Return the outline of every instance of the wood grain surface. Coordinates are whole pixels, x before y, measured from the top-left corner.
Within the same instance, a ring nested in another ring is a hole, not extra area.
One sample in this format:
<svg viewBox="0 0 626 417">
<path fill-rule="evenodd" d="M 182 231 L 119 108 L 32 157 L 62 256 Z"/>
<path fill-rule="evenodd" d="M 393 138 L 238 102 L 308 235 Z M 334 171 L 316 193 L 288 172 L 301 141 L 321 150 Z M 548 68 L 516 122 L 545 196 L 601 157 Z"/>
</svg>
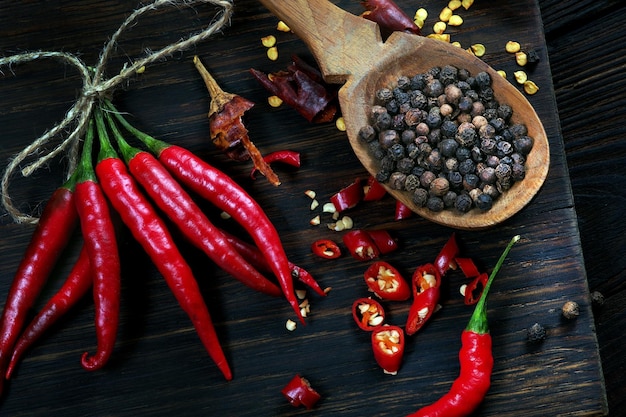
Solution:
<svg viewBox="0 0 626 417">
<path fill-rule="evenodd" d="M 289 108 L 271 109 L 266 103 L 267 94 L 248 73 L 250 66 L 266 72 L 286 67 L 292 53 L 310 59 L 310 54 L 295 35 L 275 32 L 276 19 L 255 1 L 237 1 L 232 25 L 214 38 L 147 69 L 114 93 L 114 102 L 133 115 L 136 126 L 161 139 L 189 148 L 232 176 L 259 201 L 278 229 L 291 260 L 310 270 L 322 285 L 334 288 L 326 299 L 309 295 L 313 309 L 307 325 L 289 333 L 283 323 L 294 314 L 287 303 L 245 289 L 181 239 L 180 245 L 197 275 L 234 373 L 234 381 L 225 382 L 203 349 L 190 324 L 155 269 L 127 232 L 121 235 L 123 274 L 122 313 L 117 348 L 106 370 L 90 373 L 80 369 L 81 352 L 95 348 L 92 301 L 87 298 L 28 354 L 5 391 L 0 414 L 12 416 L 87 415 L 210 415 L 229 416 L 346 415 L 405 415 L 445 394 L 458 371 L 459 336 L 471 313 L 457 292 L 464 279 L 458 274 L 451 274 L 443 290 L 442 309 L 422 332 L 409 339 L 404 365 L 397 376 L 384 375 L 373 361 L 367 336 L 354 327 L 349 310 L 354 299 L 367 294 L 361 276 L 367 265 L 347 257 L 324 263 L 312 257 L 308 245 L 320 236 L 340 239 L 341 234 L 307 224 L 312 215 L 304 190 L 313 188 L 321 202 L 365 172 L 344 137 L 332 124 L 311 125 Z M 511 38 L 538 50 L 543 60 L 530 75 L 541 88 L 530 100 L 543 122 L 550 141 L 551 165 L 546 183 L 534 200 L 514 218 L 491 230 L 457 233 L 463 252 L 479 261 L 482 268 L 491 269 L 509 238 L 520 233 L 523 239 L 512 251 L 494 287 L 489 303 L 495 362 L 491 391 L 475 415 L 605 415 L 606 398 L 577 220 L 539 8 L 534 2 L 494 7 L 478 3 L 463 13 L 465 24 L 451 33 L 464 46 L 481 41 L 487 48 L 486 62 L 510 74 L 518 68 L 502 47 Z M 103 45 L 134 5 L 118 1 L 86 2 L 4 2 L 0 7 L 0 50 L 3 56 L 27 50 L 62 50 L 79 54 L 86 63 L 94 63 Z M 59 121 L 74 102 L 81 83 L 70 67 L 44 62 L 2 69 L 0 110 L 2 169 L 14 154 Z M 208 95 L 191 61 L 197 53 L 225 90 L 234 92 L 258 103 L 245 120 L 253 140 L 264 153 L 285 148 L 302 151 L 303 165 L 299 170 L 276 168 L 284 184 L 275 188 L 262 179 L 249 180 L 250 165 L 231 162 L 210 146 L 207 121 Z M 453 231 L 416 217 L 400 222 L 393 221 L 394 202 L 389 198 L 359 206 L 349 213 L 358 228 L 388 228 L 401 242 L 400 250 L 384 257 L 409 276 L 418 265 L 432 260 Z M 147 49 L 157 49 L 198 29 L 212 18 L 212 9 L 198 6 L 193 10 L 183 8 L 160 11 L 133 26 L 120 43 L 107 73 L 112 75 Z M 61 182 L 66 160 L 59 158 L 29 178 L 15 178 L 10 190 L 17 207 L 35 214 Z M 32 226 L 14 224 L 6 214 L 0 222 L 0 294 L 5 294 L 33 230 Z M 324 397 L 312 413 L 290 407 L 279 392 L 296 371 L 307 377 Z M 41 303 L 57 289 L 76 256 L 81 240 L 76 237 L 41 297 Z M 268 34 L 277 35 L 280 56 L 277 62 L 267 60 L 260 38 Z M 527 344 L 526 328 L 538 321 L 549 330 L 544 344 Z M 562 320 L 559 309 L 566 300 L 576 300 L 581 305 L 581 315 L 575 322 Z M 406 303 L 389 304 L 390 321 L 402 325 L 409 307 Z M 362 10 L 358 3 L 338 0 L 337 4 L 357 14 Z M 443 6 L 431 0 L 423 4 L 434 17 Z M 206 203 L 205 211 L 220 224 L 219 213 Z M 243 236 L 238 227 L 223 221 L 223 226 Z M 408 13 L 414 12 L 411 2 L 399 1 Z"/>
</svg>

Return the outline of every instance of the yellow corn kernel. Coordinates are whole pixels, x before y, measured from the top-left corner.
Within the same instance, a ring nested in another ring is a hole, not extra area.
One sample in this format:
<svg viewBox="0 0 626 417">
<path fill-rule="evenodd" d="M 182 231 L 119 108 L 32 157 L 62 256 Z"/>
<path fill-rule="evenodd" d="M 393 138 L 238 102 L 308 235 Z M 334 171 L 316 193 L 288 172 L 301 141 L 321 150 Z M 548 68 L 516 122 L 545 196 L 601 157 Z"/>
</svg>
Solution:
<svg viewBox="0 0 626 417">
<path fill-rule="evenodd" d="M 484 45 L 482 44 L 474 44 L 472 45 L 471 46 L 471 50 L 475 56 L 480 57 L 484 56 L 486 49 Z"/>
<path fill-rule="evenodd" d="M 461 2 L 463 7 L 467 10 L 470 8 L 474 1 L 475 0 L 462 0 Z"/>
<path fill-rule="evenodd" d="M 463 21 L 462 17 L 459 15 L 452 15 L 448 21 L 448 25 L 453 26 L 458 26 L 462 25 Z"/>
<path fill-rule="evenodd" d="M 527 80 L 529 81 L 524 82 L 523 86 L 524 90 L 527 94 L 532 95 L 536 93 L 539 89 L 539 88 L 533 81 Z"/>
<path fill-rule="evenodd" d="M 508 41 L 505 46 L 505 50 L 510 53 L 516 53 L 520 51 L 521 47 L 520 43 L 515 41 Z"/>
<path fill-rule="evenodd" d="M 521 51 L 520 51 L 515 54 L 516 63 L 521 66 L 525 66 L 527 63 L 527 55 L 525 52 Z"/>
<path fill-rule="evenodd" d="M 450 0 L 447 7 L 453 11 L 457 9 L 462 6 L 462 4 L 461 0 Z"/>
<path fill-rule="evenodd" d="M 267 49 L 267 56 L 270 60 L 275 61 L 278 59 L 278 51 L 277 47 L 274 46 Z"/>
<path fill-rule="evenodd" d="M 342 117 L 338 117 L 335 123 L 338 130 L 344 132 L 346 131 L 346 127 L 344 118 Z"/>
<path fill-rule="evenodd" d="M 276 42 L 276 37 L 272 35 L 267 35 L 269 36 L 262 37 L 261 40 L 262 45 L 269 48 L 275 46 Z"/>
<path fill-rule="evenodd" d="M 282 105 L 283 101 L 281 98 L 275 95 L 271 96 L 269 96 L 267 100 L 268 100 L 268 104 L 272 107 L 276 108 Z"/>
<path fill-rule="evenodd" d="M 445 22 L 441 21 L 437 21 L 433 26 L 433 32 L 436 34 L 443 34 L 445 31 L 447 26 Z"/>
<path fill-rule="evenodd" d="M 281 20 L 281 21 L 278 22 L 277 26 L 277 30 L 283 32 L 290 32 L 291 30 L 289 26 Z"/>
<path fill-rule="evenodd" d="M 424 8 L 419 8 L 416 12 L 414 18 L 415 19 L 420 19 L 421 21 L 425 21 L 428 16 L 428 13 L 426 9 Z"/>
<path fill-rule="evenodd" d="M 498 70 L 497 73 L 502 76 L 502 77 L 506 79 L 507 77 L 507 75 L 505 71 L 503 70 Z"/>
<path fill-rule="evenodd" d="M 514 72 L 514 76 L 517 82 L 517 83 L 522 85 L 528 80 L 527 75 L 525 72 L 520 70 L 521 71 L 516 71 Z"/>
<path fill-rule="evenodd" d="M 450 19 L 453 14 L 452 10 L 448 7 L 444 7 L 440 13 L 439 15 L 439 19 L 444 22 L 446 22 Z"/>
</svg>

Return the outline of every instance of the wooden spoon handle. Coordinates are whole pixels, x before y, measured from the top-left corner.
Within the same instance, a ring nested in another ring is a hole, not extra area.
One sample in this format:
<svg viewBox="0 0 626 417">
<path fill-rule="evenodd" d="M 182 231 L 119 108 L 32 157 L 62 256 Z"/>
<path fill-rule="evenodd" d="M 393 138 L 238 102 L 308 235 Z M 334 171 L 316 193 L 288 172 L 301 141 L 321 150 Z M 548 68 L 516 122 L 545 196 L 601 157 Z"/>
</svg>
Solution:
<svg viewBox="0 0 626 417">
<path fill-rule="evenodd" d="M 378 26 L 374 23 L 361 17 L 349 13 L 326 0 L 259 0 L 262 4 L 276 16 L 287 24 L 297 36 L 305 42 L 315 58 L 326 81 L 332 83 L 344 83 L 348 77 L 359 77 L 366 74 L 377 57 L 377 50 L 382 47 L 382 40 Z"/>
</svg>

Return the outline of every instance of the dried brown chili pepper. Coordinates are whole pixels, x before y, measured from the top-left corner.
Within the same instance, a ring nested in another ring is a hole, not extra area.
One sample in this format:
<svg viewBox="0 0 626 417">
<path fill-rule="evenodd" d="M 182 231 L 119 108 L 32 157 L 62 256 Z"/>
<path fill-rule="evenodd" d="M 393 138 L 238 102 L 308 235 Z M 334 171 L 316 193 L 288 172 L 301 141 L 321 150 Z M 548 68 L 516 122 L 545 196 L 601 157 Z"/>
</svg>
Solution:
<svg viewBox="0 0 626 417">
<path fill-rule="evenodd" d="M 266 90 L 282 99 L 287 104 L 293 108 L 310 122 L 321 123 L 332 121 L 337 111 L 336 89 L 328 85 L 324 82 L 320 72 L 296 56 L 292 56 L 292 64 L 287 69 L 266 75 L 262 72 L 255 69 L 250 69 L 251 74 Z"/>
<path fill-rule="evenodd" d="M 210 126 L 211 138 L 215 146 L 222 151 L 230 158 L 236 161 L 246 161 L 252 159 L 255 169 L 260 172 L 274 185 L 279 185 L 280 181 L 260 152 L 249 138 L 247 130 L 242 121 L 243 114 L 253 107 L 254 103 L 238 95 L 224 92 L 196 55 L 193 60 L 194 64 L 204 81 L 211 97 L 211 101 L 208 115 Z"/>
<path fill-rule="evenodd" d="M 391 0 L 366 0 L 360 2 L 366 10 L 361 16 L 378 24 L 381 29 L 381 33 L 387 36 L 394 31 L 400 31 L 420 35 L 420 29 L 410 17 L 396 4 Z"/>
</svg>

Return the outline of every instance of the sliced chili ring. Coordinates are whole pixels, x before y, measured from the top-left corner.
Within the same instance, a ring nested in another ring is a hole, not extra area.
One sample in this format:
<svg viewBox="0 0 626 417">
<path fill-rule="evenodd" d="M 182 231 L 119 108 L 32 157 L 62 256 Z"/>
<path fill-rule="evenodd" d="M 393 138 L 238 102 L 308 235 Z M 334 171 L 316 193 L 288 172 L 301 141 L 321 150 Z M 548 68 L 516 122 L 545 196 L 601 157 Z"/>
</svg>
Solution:
<svg viewBox="0 0 626 417">
<path fill-rule="evenodd" d="M 412 284 L 413 294 L 416 299 L 421 293 L 430 288 L 435 287 L 439 287 L 441 283 L 441 276 L 438 271 L 436 267 L 432 264 L 428 263 L 421 266 L 416 269 L 412 277 Z"/>
<path fill-rule="evenodd" d="M 368 233 L 360 229 L 355 229 L 343 235 L 343 242 L 353 257 L 358 260 L 363 261 L 374 259 L 380 255 L 380 251 Z"/>
<path fill-rule="evenodd" d="M 363 188 L 363 201 L 376 201 L 381 199 L 385 196 L 387 192 L 383 185 L 379 181 L 378 182 L 374 176 L 370 176 L 366 182 L 365 186 Z"/>
<path fill-rule="evenodd" d="M 371 335 L 372 347 L 375 360 L 385 373 L 395 375 L 398 371 L 401 365 L 404 353 L 405 341 L 404 332 L 401 327 L 393 325 L 384 325 L 374 330 Z"/>
<path fill-rule="evenodd" d="M 363 198 L 363 188 L 361 185 L 361 181 L 358 177 L 353 183 L 342 189 L 331 197 L 330 200 L 333 204 L 337 212 L 341 212 L 348 209 L 355 207 Z"/>
<path fill-rule="evenodd" d="M 453 233 L 441 250 L 436 259 L 434 264 L 442 277 L 445 275 L 449 269 L 456 269 L 456 264 L 455 260 L 459 253 L 459 249 L 456 240 L 455 233 Z"/>
<path fill-rule="evenodd" d="M 373 264 L 365 271 L 364 276 L 365 281 L 370 291 L 383 300 L 402 301 L 409 299 L 411 295 L 411 288 L 401 275 L 398 270 L 385 261 L 378 261 Z"/>
<path fill-rule="evenodd" d="M 355 300 L 352 306 L 352 315 L 354 320 L 360 329 L 367 331 L 371 331 L 383 324 L 386 316 L 385 311 L 381 304 L 372 298 L 360 298 Z"/>
<path fill-rule="evenodd" d="M 398 243 L 397 239 L 393 238 L 387 230 L 381 229 L 371 230 L 366 231 L 366 232 L 372 240 L 377 248 L 381 254 L 386 254 L 395 251 L 398 247 Z"/>
<path fill-rule="evenodd" d="M 341 250 L 339 246 L 333 241 L 329 239 L 318 239 L 311 245 L 311 249 L 314 254 L 322 258 L 327 259 L 335 259 L 341 257 Z"/>
<path fill-rule="evenodd" d="M 474 262 L 471 258 L 460 258 L 458 257 L 454 259 L 456 263 L 463 273 L 466 278 L 473 278 L 479 276 L 480 272 Z"/>
<path fill-rule="evenodd" d="M 472 305 L 477 303 L 481 296 L 489 277 L 487 273 L 482 273 L 473 279 L 470 283 L 466 285 L 465 289 L 464 298 L 464 303 L 467 305 Z"/>
<path fill-rule="evenodd" d="M 311 409 L 320 400 L 321 395 L 313 388 L 308 380 L 297 373 L 281 391 L 281 392 L 295 408 L 303 404 L 307 409 Z"/>
<path fill-rule="evenodd" d="M 398 221 L 401 220 L 409 218 L 413 216 L 413 212 L 408 206 L 401 202 L 402 201 L 396 200 L 394 220 Z"/>
</svg>

